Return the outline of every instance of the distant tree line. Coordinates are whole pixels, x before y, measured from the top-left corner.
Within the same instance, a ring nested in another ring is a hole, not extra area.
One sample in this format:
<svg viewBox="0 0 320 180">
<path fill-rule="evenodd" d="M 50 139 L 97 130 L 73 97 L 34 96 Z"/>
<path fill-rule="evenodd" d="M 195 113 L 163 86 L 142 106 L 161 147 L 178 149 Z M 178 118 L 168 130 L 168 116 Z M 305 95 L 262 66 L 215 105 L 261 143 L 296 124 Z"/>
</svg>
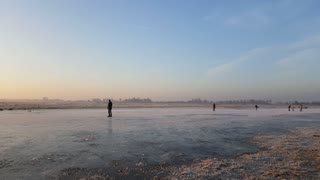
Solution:
<svg viewBox="0 0 320 180">
<path fill-rule="evenodd" d="M 189 103 L 197 103 L 206 104 L 210 103 L 211 105 L 211 103 L 222 104 L 244 104 L 242 105 L 249 104 L 256 104 L 265 105 L 272 104 L 272 101 L 270 100 L 253 100 L 255 99 L 247 100 L 229 100 L 219 101 L 215 101 L 203 100 L 199 98 L 195 98 L 197 99 L 193 99 L 190 101 L 186 101 Z"/>
<path fill-rule="evenodd" d="M 287 102 L 280 102 L 279 104 L 294 105 L 301 105 L 299 104 L 308 105 L 320 105 L 320 101 L 312 101 L 308 102 L 296 101 L 291 101 Z"/>
<path fill-rule="evenodd" d="M 115 102 L 119 103 L 117 102 L 128 103 L 152 103 L 153 101 L 149 98 L 130 98 L 122 100 L 123 99 L 115 100 L 111 98 L 110 99 L 111 101 Z M 93 98 L 95 99 L 88 100 L 88 102 L 103 103 L 107 103 L 109 100 L 109 98 L 102 99 L 98 98 Z"/>
<path fill-rule="evenodd" d="M 203 100 L 199 98 L 195 98 L 197 99 L 192 99 L 191 101 L 187 101 L 187 103 L 194 103 L 205 104 L 212 103 L 212 101 L 207 100 Z"/>
<path fill-rule="evenodd" d="M 128 98 L 130 99 L 125 99 L 120 102 L 129 103 L 152 103 L 153 101 L 149 98 Z"/>
<path fill-rule="evenodd" d="M 286 105 L 301 105 L 299 104 L 308 105 L 320 105 L 320 101 L 311 101 L 307 102 L 299 101 L 277 102 L 274 103 L 270 100 L 257 100 L 253 99 L 247 100 L 229 100 L 215 101 L 198 98 L 192 99 L 188 101 L 153 101 L 152 99 L 148 98 L 137 98 L 133 97 L 133 98 L 124 99 L 124 100 L 121 99 L 117 100 L 110 98 L 112 101 L 118 103 L 184 103 L 205 104 L 213 104 L 213 103 L 217 104 L 244 105 L 248 104 L 267 105 L 273 104 Z M 95 99 L 87 100 L 83 100 L 67 101 L 70 102 L 84 102 L 89 101 L 87 102 L 103 103 L 107 103 L 109 99 L 109 98 L 99 99 L 101 98 L 93 98 Z M 45 98 L 38 100 L 22 100 L 25 101 L 37 101 L 35 102 L 41 101 L 58 102 L 62 102 L 66 100 L 56 99 L 50 99 L 45 97 Z M 8 100 L 3 100 L 3 102 L 10 101 Z"/>
<path fill-rule="evenodd" d="M 251 104 L 267 105 L 273 104 L 272 103 L 272 101 L 270 100 L 257 100 L 251 99 L 253 100 L 235 100 L 221 101 L 215 102 L 218 104 L 244 104 L 242 105 Z"/>
<path fill-rule="evenodd" d="M 108 99 L 105 99 L 95 98 L 91 100 L 91 102 L 100 103 L 106 103 L 110 100 Z M 113 99 L 109 99 L 111 100 L 113 101 Z M 89 99 L 88 101 L 90 101 Z"/>
</svg>

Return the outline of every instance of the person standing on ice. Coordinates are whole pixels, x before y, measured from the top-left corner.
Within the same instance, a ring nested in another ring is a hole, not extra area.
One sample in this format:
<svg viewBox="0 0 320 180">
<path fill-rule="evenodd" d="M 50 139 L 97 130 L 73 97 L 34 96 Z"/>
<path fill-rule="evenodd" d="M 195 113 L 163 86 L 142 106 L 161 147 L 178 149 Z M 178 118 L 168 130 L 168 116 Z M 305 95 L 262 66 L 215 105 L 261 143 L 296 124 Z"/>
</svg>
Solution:
<svg viewBox="0 0 320 180">
<path fill-rule="evenodd" d="M 216 104 L 213 104 L 213 110 L 214 112 L 216 108 Z"/>
<path fill-rule="evenodd" d="M 256 110 L 258 110 L 259 106 L 258 108 L 258 105 L 255 105 Z"/>
<path fill-rule="evenodd" d="M 113 104 L 112 104 L 111 100 L 109 100 L 108 105 L 108 117 L 112 117 L 112 108 Z"/>
</svg>

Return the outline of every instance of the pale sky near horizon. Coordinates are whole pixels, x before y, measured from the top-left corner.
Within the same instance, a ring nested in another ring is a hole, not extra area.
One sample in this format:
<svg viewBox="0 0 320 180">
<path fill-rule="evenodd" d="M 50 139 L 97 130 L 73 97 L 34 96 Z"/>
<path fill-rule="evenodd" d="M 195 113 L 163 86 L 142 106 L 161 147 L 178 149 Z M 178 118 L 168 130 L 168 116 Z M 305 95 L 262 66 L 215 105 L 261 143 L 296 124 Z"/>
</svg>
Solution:
<svg viewBox="0 0 320 180">
<path fill-rule="evenodd" d="M 316 0 L 202 0 L 48 0 L 0 0 L 0 99 L 29 99 L 47 97 L 51 98 L 74 99 L 147 97 L 157 100 L 188 100 L 194 98 L 200 98 L 213 100 L 236 99 L 271 99 L 275 101 L 298 100 L 306 101 L 320 100 L 320 1 Z"/>
</svg>

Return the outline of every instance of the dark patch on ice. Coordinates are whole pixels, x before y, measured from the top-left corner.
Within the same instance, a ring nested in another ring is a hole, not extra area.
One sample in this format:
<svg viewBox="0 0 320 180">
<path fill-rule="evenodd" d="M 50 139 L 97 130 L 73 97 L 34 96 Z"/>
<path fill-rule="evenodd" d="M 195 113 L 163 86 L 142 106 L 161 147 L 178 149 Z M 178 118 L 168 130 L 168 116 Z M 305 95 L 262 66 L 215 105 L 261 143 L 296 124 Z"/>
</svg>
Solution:
<svg viewBox="0 0 320 180">
<path fill-rule="evenodd" d="M 89 146 L 92 147 L 96 147 L 100 145 L 95 143 L 94 143 L 90 143 Z"/>
<path fill-rule="evenodd" d="M 14 165 L 14 161 L 13 160 L 3 159 L 1 160 L 0 161 L 0 169 L 11 167 Z"/>
</svg>

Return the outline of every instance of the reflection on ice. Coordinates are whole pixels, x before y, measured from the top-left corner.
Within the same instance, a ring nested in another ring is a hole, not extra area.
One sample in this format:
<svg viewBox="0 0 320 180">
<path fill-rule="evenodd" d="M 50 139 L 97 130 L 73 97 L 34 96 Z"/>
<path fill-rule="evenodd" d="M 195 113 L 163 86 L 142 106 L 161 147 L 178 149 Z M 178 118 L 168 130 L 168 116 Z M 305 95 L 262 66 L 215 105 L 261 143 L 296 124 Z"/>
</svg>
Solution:
<svg viewBox="0 0 320 180">
<path fill-rule="evenodd" d="M 111 135 L 112 133 L 112 118 L 109 118 L 108 121 L 108 134 Z"/>
</svg>

